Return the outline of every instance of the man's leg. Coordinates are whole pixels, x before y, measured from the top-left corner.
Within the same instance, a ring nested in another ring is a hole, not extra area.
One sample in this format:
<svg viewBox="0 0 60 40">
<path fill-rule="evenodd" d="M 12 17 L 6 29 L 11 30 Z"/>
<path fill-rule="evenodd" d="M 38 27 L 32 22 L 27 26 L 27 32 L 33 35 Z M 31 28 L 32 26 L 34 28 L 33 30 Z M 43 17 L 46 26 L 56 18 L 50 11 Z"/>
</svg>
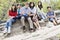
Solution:
<svg viewBox="0 0 60 40">
<path fill-rule="evenodd" d="M 23 28 L 24 31 L 25 29 L 25 24 L 24 20 L 25 22 L 25 17 L 23 16 L 21 17 L 21 21 Z"/>
<path fill-rule="evenodd" d="M 33 23 L 30 17 L 28 17 L 28 21 L 31 29 L 33 29 Z"/>
</svg>

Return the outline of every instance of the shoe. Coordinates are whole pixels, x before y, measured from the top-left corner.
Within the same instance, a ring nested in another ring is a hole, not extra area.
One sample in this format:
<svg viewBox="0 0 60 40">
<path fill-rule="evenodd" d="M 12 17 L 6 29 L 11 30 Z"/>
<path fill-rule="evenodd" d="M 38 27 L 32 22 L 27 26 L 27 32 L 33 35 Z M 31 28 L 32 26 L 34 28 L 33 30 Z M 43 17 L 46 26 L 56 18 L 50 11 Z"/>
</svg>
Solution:
<svg viewBox="0 0 60 40">
<path fill-rule="evenodd" d="M 24 29 L 26 29 L 24 25 L 23 28 L 23 32 L 27 31 Z"/>
<path fill-rule="evenodd" d="M 35 30 L 32 28 L 30 28 L 30 32 L 34 32 Z"/>
<path fill-rule="evenodd" d="M 3 38 L 6 38 L 7 37 L 7 33 L 4 33 L 3 36 Z"/>
<path fill-rule="evenodd" d="M 8 33 L 9 36 L 11 33 Z"/>
<path fill-rule="evenodd" d="M 4 35 L 8 34 L 6 33 L 2 34 Z"/>
<path fill-rule="evenodd" d="M 10 37 L 11 33 L 7 33 L 7 37 Z"/>
</svg>

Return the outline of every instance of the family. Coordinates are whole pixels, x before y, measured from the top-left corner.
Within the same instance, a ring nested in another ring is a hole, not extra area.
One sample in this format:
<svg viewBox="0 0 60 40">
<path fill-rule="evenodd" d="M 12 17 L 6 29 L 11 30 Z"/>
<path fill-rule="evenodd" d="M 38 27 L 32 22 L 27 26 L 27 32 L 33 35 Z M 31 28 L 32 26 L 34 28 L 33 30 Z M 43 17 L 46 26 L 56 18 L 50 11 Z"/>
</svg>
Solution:
<svg viewBox="0 0 60 40">
<path fill-rule="evenodd" d="M 13 23 L 16 22 L 16 18 L 17 19 L 21 20 L 21 24 L 22 24 L 23 31 L 26 31 L 25 21 L 28 21 L 29 25 L 28 28 L 29 26 L 29 31 L 34 31 L 34 26 L 35 24 L 35 28 L 39 30 L 40 28 L 41 30 L 41 27 L 39 23 L 39 20 L 44 19 L 46 19 L 46 17 L 45 17 L 46 15 L 49 20 L 51 22 L 55 25 L 57 25 L 56 16 L 54 13 L 54 11 L 53 11 L 51 6 L 47 6 L 47 10 L 48 10 L 47 14 L 45 15 L 44 15 L 42 2 L 40 0 L 37 5 L 37 7 L 34 2 L 28 2 L 30 3 L 26 2 L 25 4 L 26 5 L 22 7 L 20 4 L 14 5 L 16 4 L 12 4 L 11 8 L 8 10 L 8 16 L 9 18 L 6 22 L 5 30 L 4 31 L 4 36 L 6 33 L 10 34 L 11 32 L 11 28 Z M 43 25 L 43 24 L 42 23 L 42 25 Z"/>
</svg>

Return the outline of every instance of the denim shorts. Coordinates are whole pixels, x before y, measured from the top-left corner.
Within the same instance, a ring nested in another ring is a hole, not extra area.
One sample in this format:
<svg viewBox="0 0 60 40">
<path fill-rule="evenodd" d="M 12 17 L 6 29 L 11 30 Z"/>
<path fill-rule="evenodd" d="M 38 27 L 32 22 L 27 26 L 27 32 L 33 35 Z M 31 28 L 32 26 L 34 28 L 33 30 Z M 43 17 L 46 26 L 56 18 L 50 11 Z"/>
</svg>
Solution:
<svg viewBox="0 0 60 40">
<path fill-rule="evenodd" d="M 53 22 L 54 18 L 49 18 L 49 21 Z"/>
</svg>

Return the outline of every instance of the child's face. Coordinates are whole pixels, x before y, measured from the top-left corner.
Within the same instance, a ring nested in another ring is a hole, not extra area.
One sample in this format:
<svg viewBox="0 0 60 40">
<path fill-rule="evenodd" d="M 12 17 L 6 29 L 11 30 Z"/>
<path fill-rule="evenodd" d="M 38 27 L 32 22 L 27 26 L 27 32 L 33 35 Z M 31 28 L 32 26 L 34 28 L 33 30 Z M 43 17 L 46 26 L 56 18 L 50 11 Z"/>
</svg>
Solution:
<svg viewBox="0 0 60 40">
<path fill-rule="evenodd" d="M 48 8 L 48 11 L 51 11 L 51 8 Z"/>
</svg>

